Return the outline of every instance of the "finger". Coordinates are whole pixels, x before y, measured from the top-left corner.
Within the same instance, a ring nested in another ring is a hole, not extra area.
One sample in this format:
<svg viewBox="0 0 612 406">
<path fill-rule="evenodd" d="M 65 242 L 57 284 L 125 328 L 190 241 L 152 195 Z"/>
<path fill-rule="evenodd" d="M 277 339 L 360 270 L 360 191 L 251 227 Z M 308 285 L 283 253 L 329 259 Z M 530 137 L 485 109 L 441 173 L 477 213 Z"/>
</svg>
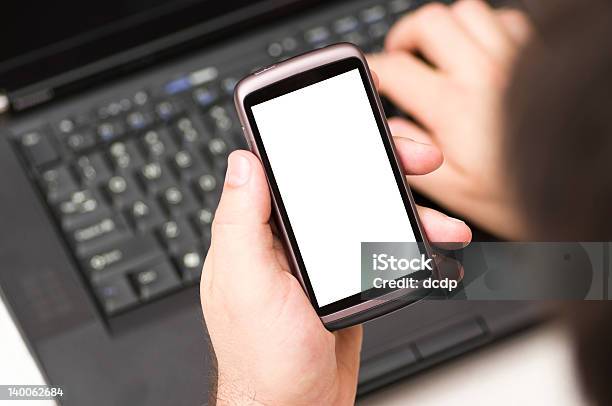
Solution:
<svg viewBox="0 0 612 406">
<path fill-rule="evenodd" d="M 368 60 L 369 64 L 379 75 L 379 91 L 395 103 L 399 108 L 413 116 L 421 123 L 428 127 L 436 122 L 436 107 L 444 101 L 444 82 L 442 77 L 430 67 L 410 54 L 399 52 L 370 55 Z"/>
<path fill-rule="evenodd" d="M 472 76 L 488 65 L 487 57 L 454 16 L 449 7 L 439 3 L 432 3 L 401 19 L 390 31 L 385 42 L 385 50 L 390 51 L 399 51 L 418 52 L 425 56 L 433 65 L 443 70 L 456 73 L 463 76 Z"/>
<path fill-rule="evenodd" d="M 413 122 L 401 117 L 392 117 L 388 119 L 388 124 L 393 136 L 396 137 L 402 137 L 409 138 L 420 143 L 433 145 L 435 144 L 432 137 L 423 129 Z"/>
<path fill-rule="evenodd" d="M 264 172 L 260 162 L 251 152 L 239 150 L 232 153 L 228 158 L 228 166 L 222 195 L 215 215 L 214 228 L 229 226 L 249 229 L 256 225 L 268 224 L 271 212 L 270 196 Z"/>
<path fill-rule="evenodd" d="M 422 142 L 428 138 L 421 129 L 405 120 L 394 120 L 389 122 L 389 126 L 393 135 L 397 153 L 407 174 L 412 175 L 421 175 L 429 173 L 435 170 L 441 166 L 443 162 L 443 156 L 438 147 L 430 142 Z"/>
<path fill-rule="evenodd" d="M 496 60 L 504 65 L 513 58 L 516 47 L 509 34 L 491 7 L 481 0 L 462 0 L 455 3 L 451 6 L 451 10 L 456 18 L 467 32 L 471 35 L 472 39 L 489 55 Z"/>
<path fill-rule="evenodd" d="M 513 211 L 509 199 L 501 199 L 508 204 L 500 204 L 499 199 L 485 198 L 478 194 L 464 192 L 473 186 L 473 179 L 468 179 L 461 170 L 453 166 L 448 160 L 439 169 L 425 176 L 409 176 L 408 181 L 412 189 L 417 191 L 422 195 L 442 206 L 452 207 L 453 212 L 457 213 L 479 227 L 494 234 L 499 231 L 481 219 L 501 218 L 508 219 L 506 223 L 508 227 L 504 235 L 517 239 L 525 233 L 524 224 Z"/>
<path fill-rule="evenodd" d="M 517 45 L 524 45 L 529 39 L 533 33 L 533 29 L 530 21 L 525 13 L 515 9 L 502 9 L 497 11 L 497 16 L 501 23 L 503 25 L 510 36 Z"/>
<path fill-rule="evenodd" d="M 406 175 L 424 175 L 434 171 L 442 165 L 443 161 L 443 156 L 437 146 L 429 144 L 423 144 L 408 138 L 398 137 L 394 137 L 395 145 Z"/>
<path fill-rule="evenodd" d="M 433 243 L 447 244 L 448 243 L 459 243 L 460 246 L 465 246 L 472 240 L 472 233 L 469 227 L 462 221 L 445 215 L 445 214 L 429 208 L 418 206 L 418 213 L 428 239 Z"/>
<path fill-rule="evenodd" d="M 235 151 L 229 156 L 227 172 L 222 195 L 213 222 L 211 249 L 214 254 L 211 260 L 215 262 L 207 271 L 216 273 L 211 278 L 226 287 L 248 286 L 256 291 L 256 287 L 270 282 L 268 276 L 274 268 L 269 266 L 258 266 L 258 264 L 269 264 L 274 255 L 274 239 L 268 222 L 271 214 L 271 204 L 268 186 L 261 163 L 252 153 L 245 151 Z"/>
</svg>

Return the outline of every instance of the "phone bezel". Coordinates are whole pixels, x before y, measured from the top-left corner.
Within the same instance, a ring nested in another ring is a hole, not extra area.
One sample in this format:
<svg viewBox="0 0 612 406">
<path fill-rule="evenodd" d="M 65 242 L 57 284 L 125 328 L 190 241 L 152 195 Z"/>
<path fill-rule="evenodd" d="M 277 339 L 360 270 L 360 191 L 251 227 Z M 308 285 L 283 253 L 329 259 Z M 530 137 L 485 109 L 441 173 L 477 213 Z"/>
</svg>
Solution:
<svg viewBox="0 0 612 406">
<path fill-rule="evenodd" d="M 302 256 L 269 161 L 263 141 L 260 135 L 252 111 L 253 106 L 344 73 L 357 69 L 365 89 L 388 157 L 414 234 L 421 253 L 435 260 L 416 214 L 414 202 L 405 178 L 404 172 L 395 150 L 378 95 L 374 88 L 372 77 L 364 57 L 356 47 L 348 44 L 338 44 L 303 55 L 252 75 L 239 83 L 236 92 L 236 103 L 249 145 L 262 161 L 271 191 L 277 220 L 287 246 L 295 273 L 309 297 L 317 313 L 326 324 L 360 314 L 359 322 L 364 321 L 363 313 L 380 313 L 384 303 L 401 299 L 405 304 L 397 303 L 397 308 L 428 295 L 429 291 L 424 289 L 396 289 L 385 291 L 376 290 L 375 295 L 371 290 L 358 293 L 322 307 L 318 305 Z M 414 278 L 424 279 L 432 276 L 432 271 L 420 271 L 409 275 Z M 309 64 L 305 58 L 312 58 Z M 373 308 L 379 308 L 377 312 Z"/>
</svg>

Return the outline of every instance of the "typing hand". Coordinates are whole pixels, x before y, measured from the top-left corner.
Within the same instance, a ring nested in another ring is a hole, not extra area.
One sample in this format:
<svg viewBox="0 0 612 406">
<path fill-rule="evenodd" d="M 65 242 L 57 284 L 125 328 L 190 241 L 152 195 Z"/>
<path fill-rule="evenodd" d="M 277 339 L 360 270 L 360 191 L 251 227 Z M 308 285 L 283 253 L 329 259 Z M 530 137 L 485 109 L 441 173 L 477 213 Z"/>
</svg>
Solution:
<svg viewBox="0 0 612 406">
<path fill-rule="evenodd" d="M 217 360 L 218 376 L 216 398 L 217 404 L 316 405 L 331 405 L 354 404 L 362 335 L 362 328 L 358 326 L 332 333 L 325 329 L 298 282 L 290 273 L 288 263 L 280 243 L 274 235 L 270 226 L 271 202 L 268 187 L 260 161 L 251 152 L 237 151 L 230 155 L 224 190 L 214 221 L 212 243 L 205 262 L 201 283 L 201 298 L 206 324 Z M 449 218 L 437 211 L 420 208 L 419 212 L 429 238 L 434 241 L 453 242 L 469 242 L 472 233 L 463 222 Z M 442 163 L 442 156 L 435 146 L 419 143 L 406 139 L 395 139 L 406 169 L 411 175 L 424 174 L 437 168 Z"/>
<path fill-rule="evenodd" d="M 518 11 L 504 10 L 495 11 L 481 0 L 461 0 L 450 6 L 439 4 L 427 5 L 402 19 L 391 30 L 385 43 L 385 52 L 368 57 L 369 65 L 380 76 L 380 91 L 419 122 L 422 127 L 402 118 L 390 119 L 390 125 L 393 135 L 438 145 L 444 156 L 444 162 L 438 170 L 425 176 L 410 177 L 409 182 L 420 192 L 483 228 L 505 237 L 520 238 L 523 234 L 503 170 L 509 157 L 503 156 L 503 97 L 517 53 L 528 38 L 531 30 L 526 17 Z"/>
</svg>

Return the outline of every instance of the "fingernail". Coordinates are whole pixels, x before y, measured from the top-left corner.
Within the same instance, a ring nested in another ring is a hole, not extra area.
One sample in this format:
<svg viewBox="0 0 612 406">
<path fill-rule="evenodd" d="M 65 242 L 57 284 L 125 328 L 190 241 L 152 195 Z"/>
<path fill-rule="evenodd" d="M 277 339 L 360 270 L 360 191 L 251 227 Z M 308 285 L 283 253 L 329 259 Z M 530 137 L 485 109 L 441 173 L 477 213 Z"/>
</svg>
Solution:
<svg viewBox="0 0 612 406">
<path fill-rule="evenodd" d="M 238 187 L 242 186 L 248 182 L 250 175 L 251 169 L 249 160 L 240 153 L 234 153 L 229 156 L 225 182 L 230 186 L 234 187 Z"/>
<path fill-rule="evenodd" d="M 396 122 L 390 121 L 388 122 L 388 126 L 392 134 L 399 131 L 400 127 L 400 125 L 395 123 Z"/>
<path fill-rule="evenodd" d="M 465 224 L 466 223 L 462 220 L 455 218 L 447 216 L 448 219 L 454 222 Z"/>
<path fill-rule="evenodd" d="M 402 131 L 402 124 L 391 121 L 392 122 L 388 122 L 389 128 L 391 132 L 391 133 L 395 138 L 409 140 L 417 144 L 418 144 L 429 146 L 433 146 L 429 143 L 426 143 L 418 141 L 413 138 L 402 135 L 400 135 Z"/>
</svg>

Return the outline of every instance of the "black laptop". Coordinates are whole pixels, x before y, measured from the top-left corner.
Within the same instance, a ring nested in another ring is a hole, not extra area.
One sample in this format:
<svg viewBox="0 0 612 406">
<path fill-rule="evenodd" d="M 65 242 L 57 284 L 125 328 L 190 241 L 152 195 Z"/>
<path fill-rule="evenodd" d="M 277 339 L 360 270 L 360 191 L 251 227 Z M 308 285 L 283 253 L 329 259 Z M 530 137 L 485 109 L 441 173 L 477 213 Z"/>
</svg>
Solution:
<svg viewBox="0 0 612 406">
<path fill-rule="evenodd" d="M 340 41 L 354 42 L 366 52 L 379 51 L 391 23 L 425 3 L 417 0 L 334 1 L 312 0 L 107 0 L 47 2 L 14 1 L 4 5 L 0 59 L 0 289 L 4 299 L 49 384 L 63 388 L 62 405 L 192 405 L 205 403 L 211 374 L 209 348 L 199 304 L 198 282 L 210 239 L 210 225 L 219 196 L 228 152 L 245 146 L 230 96 L 237 81 L 249 72 L 305 51 Z M 366 325 L 359 389 L 360 395 L 468 351 L 534 322 L 541 315 L 538 308 L 528 303 L 511 302 L 424 301 Z"/>
</svg>

